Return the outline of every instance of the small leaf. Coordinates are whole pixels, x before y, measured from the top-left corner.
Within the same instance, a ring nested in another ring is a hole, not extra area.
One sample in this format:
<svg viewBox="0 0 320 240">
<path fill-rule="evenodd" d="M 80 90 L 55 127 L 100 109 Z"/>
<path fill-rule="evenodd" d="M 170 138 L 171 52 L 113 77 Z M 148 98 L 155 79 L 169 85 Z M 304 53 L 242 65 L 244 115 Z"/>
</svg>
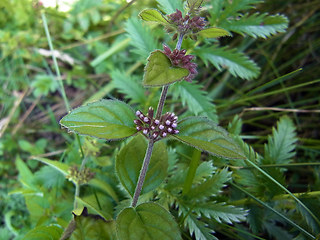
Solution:
<svg viewBox="0 0 320 240">
<path fill-rule="evenodd" d="M 163 16 L 161 12 L 155 9 L 146 9 L 139 13 L 140 18 L 145 21 L 151 21 L 163 24 L 167 24 L 168 22 L 164 16 Z"/>
<path fill-rule="evenodd" d="M 174 137 L 182 142 L 216 156 L 221 157 L 232 159 L 244 159 L 245 157 L 237 145 L 224 129 L 218 126 L 212 121 L 206 118 L 202 117 L 191 117 L 182 120 L 178 124 L 179 134 L 172 137 Z"/>
<path fill-rule="evenodd" d="M 81 134 L 104 139 L 111 140 L 117 140 L 129 137 L 136 133 L 137 131 L 134 124 L 135 115 L 133 111 L 130 106 L 123 102 L 116 100 L 103 100 L 96 102 L 88 104 L 88 105 L 79 107 L 73 110 L 67 115 L 60 120 L 60 124 L 64 127 L 68 128 L 71 131 Z"/>
<path fill-rule="evenodd" d="M 147 140 L 140 134 L 135 137 L 126 145 L 122 148 L 117 156 L 116 161 L 116 168 L 117 174 L 121 183 L 131 196 L 133 196 L 138 179 L 140 171 L 144 158 L 147 147 Z M 167 174 L 168 162 L 168 155 L 165 144 L 161 141 L 155 144 L 145 180 L 143 186 L 142 193 L 146 193 L 154 189 L 162 183 Z"/>
<path fill-rule="evenodd" d="M 144 86 L 155 87 L 166 85 L 182 80 L 185 77 L 189 75 L 189 71 L 187 69 L 178 67 L 173 67 L 173 66 L 169 58 L 163 53 L 159 50 L 155 50 L 157 51 L 152 52 L 148 59 L 148 62 L 145 68 L 145 71 L 143 83 Z"/>
<path fill-rule="evenodd" d="M 123 210 L 121 212 L 118 216 L 116 222 L 118 236 L 119 240 L 150 240 L 154 239 L 171 240 L 181 240 L 179 228 L 173 217 L 169 212 L 159 205 L 155 203 L 144 203 L 140 205 L 135 208 L 130 207 Z"/>
<path fill-rule="evenodd" d="M 60 161 L 54 161 L 46 158 L 38 157 L 33 157 L 30 159 L 39 161 L 57 170 L 63 174 L 65 176 L 69 174 L 68 172 L 69 166 L 67 164 L 59 162 Z"/>
<path fill-rule="evenodd" d="M 63 231 L 62 229 L 56 226 L 39 226 L 41 227 L 37 227 L 28 232 L 23 239 L 24 240 L 59 240 L 61 235 Z"/>
<path fill-rule="evenodd" d="M 196 9 L 200 8 L 202 3 L 203 3 L 204 0 L 187 0 L 188 8 L 193 10 Z"/>
<path fill-rule="evenodd" d="M 92 211 L 96 213 L 100 216 L 106 220 L 112 219 L 112 216 L 104 211 L 102 211 L 103 209 L 101 210 L 96 207 L 92 202 L 88 202 L 88 196 L 87 199 L 83 199 L 78 197 L 76 197 L 76 201 L 81 205 L 87 207 Z M 79 209 L 79 206 L 78 207 Z"/>
<path fill-rule="evenodd" d="M 102 190 L 109 195 L 117 202 L 119 201 L 118 197 L 111 185 L 110 185 L 106 182 L 96 178 L 92 179 L 88 182 L 88 185 L 95 187 L 96 187 Z"/>
<path fill-rule="evenodd" d="M 198 34 L 203 37 L 208 38 L 216 38 L 226 36 L 231 36 L 231 34 L 226 30 L 221 28 L 215 27 L 211 27 L 202 30 L 197 33 Z"/>
</svg>

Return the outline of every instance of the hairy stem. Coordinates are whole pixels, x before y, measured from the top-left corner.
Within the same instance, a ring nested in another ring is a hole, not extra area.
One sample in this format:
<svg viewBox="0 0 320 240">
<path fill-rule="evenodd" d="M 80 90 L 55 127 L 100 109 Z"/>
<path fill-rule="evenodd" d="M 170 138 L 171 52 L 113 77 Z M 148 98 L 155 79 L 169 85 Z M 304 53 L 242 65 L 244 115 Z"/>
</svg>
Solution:
<svg viewBox="0 0 320 240">
<path fill-rule="evenodd" d="M 133 198 L 131 206 L 134 207 L 135 207 L 138 201 L 138 199 L 140 195 L 145 178 L 150 161 L 153 149 L 154 143 L 154 141 L 153 140 L 149 140 L 148 146 L 145 157 L 144 159 L 142 168 L 140 172 L 138 181 Z"/>
</svg>

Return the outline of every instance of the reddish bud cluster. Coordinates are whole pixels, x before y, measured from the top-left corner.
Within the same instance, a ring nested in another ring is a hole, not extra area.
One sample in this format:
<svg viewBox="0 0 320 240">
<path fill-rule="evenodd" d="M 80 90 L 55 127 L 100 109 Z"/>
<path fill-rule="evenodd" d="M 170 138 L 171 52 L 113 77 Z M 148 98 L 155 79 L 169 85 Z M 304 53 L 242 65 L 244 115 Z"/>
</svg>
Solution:
<svg viewBox="0 0 320 240">
<path fill-rule="evenodd" d="M 168 113 L 164 114 L 158 119 L 153 118 L 154 112 L 153 108 L 151 107 L 150 107 L 147 115 L 144 115 L 141 111 L 137 110 L 136 115 L 139 119 L 135 119 L 134 122 L 136 124 L 136 128 L 137 130 L 142 132 L 147 138 L 152 139 L 155 141 L 159 140 L 171 134 L 177 134 L 180 132 L 176 129 L 177 125 L 177 121 L 178 117 L 173 113 Z"/>
<path fill-rule="evenodd" d="M 171 61 L 174 66 L 176 66 L 184 68 L 188 70 L 189 70 L 189 75 L 184 79 L 187 81 L 191 82 L 191 81 L 196 75 L 198 73 L 196 67 L 197 69 L 197 64 L 192 62 L 191 62 L 194 58 L 194 56 L 192 55 L 184 55 L 186 54 L 186 50 L 180 50 L 174 49 L 172 52 L 171 50 L 168 46 L 164 45 L 163 44 L 164 51 L 163 51 L 166 55 Z"/>
<path fill-rule="evenodd" d="M 169 15 L 168 16 L 169 21 L 176 26 L 179 33 L 185 35 L 189 33 L 195 33 L 201 30 L 206 26 L 206 22 L 203 17 L 195 16 L 191 18 L 189 17 L 191 16 L 187 15 L 184 18 L 181 11 L 177 9 L 176 12 Z"/>
</svg>

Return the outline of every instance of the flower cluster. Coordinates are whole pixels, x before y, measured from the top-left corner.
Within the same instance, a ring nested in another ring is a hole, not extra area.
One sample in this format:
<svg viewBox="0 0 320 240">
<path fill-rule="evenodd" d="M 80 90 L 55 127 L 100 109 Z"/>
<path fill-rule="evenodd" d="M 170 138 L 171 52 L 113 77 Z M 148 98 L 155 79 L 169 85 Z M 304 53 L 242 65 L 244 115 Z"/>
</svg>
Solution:
<svg viewBox="0 0 320 240">
<path fill-rule="evenodd" d="M 66 177 L 67 179 L 76 183 L 80 185 L 82 184 L 86 184 L 94 177 L 95 173 L 90 171 L 90 169 L 86 168 L 80 171 L 78 167 L 77 166 L 73 166 L 69 168 L 68 173 L 69 173 Z"/>
<path fill-rule="evenodd" d="M 170 59 L 171 63 L 175 66 L 181 67 L 186 69 L 189 71 L 189 75 L 185 78 L 185 80 L 191 82 L 191 81 L 197 74 L 197 64 L 192 62 L 191 62 L 194 58 L 194 56 L 192 55 L 184 55 L 186 54 L 186 50 L 180 50 L 174 49 L 172 52 L 171 50 L 168 46 L 164 45 L 163 46 L 164 50 L 163 53 Z"/>
<path fill-rule="evenodd" d="M 181 11 L 177 9 L 176 12 L 169 15 L 168 14 L 168 18 L 171 23 L 176 26 L 178 32 L 181 34 L 185 35 L 189 33 L 196 33 L 204 28 L 206 25 L 207 24 L 203 17 L 195 16 L 191 18 L 190 15 L 186 15 L 185 17 L 182 16 L 182 12 Z"/>
<path fill-rule="evenodd" d="M 137 130 L 142 132 L 147 138 L 152 139 L 155 141 L 159 140 L 166 137 L 171 134 L 177 134 L 180 132 L 176 129 L 177 125 L 177 121 L 178 117 L 173 113 L 166 112 L 168 113 L 162 115 L 159 119 L 156 119 L 152 116 L 154 115 L 154 111 L 152 107 L 150 107 L 147 115 L 144 115 L 141 111 L 137 110 L 136 115 L 139 119 L 135 119 L 134 122 L 136 124 L 136 128 Z"/>
</svg>

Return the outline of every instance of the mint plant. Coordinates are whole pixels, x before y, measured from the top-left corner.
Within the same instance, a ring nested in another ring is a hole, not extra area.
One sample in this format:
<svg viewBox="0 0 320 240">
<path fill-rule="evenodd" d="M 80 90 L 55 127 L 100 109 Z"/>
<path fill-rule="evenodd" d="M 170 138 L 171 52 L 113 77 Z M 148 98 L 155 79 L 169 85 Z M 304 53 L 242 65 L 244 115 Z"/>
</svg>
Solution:
<svg viewBox="0 0 320 240">
<path fill-rule="evenodd" d="M 245 167 L 248 159 L 254 162 L 259 158 L 244 142 L 217 125 L 216 115 L 200 111 L 198 107 L 192 107 L 188 98 L 181 93 L 188 91 L 198 99 L 199 105 L 211 105 L 194 82 L 198 73 L 195 57 L 200 57 L 206 65 L 212 63 L 219 71 L 226 67 L 232 75 L 247 79 L 255 78 L 259 72 L 258 66 L 243 54 L 225 47 L 219 47 L 215 38 L 232 36 L 231 32 L 254 37 L 267 37 L 278 32 L 284 31 L 287 26 L 287 19 L 280 15 L 273 16 L 255 14 L 251 15 L 238 13 L 247 10 L 260 1 L 212 1 L 213 12 L 207 20 L 201 15 L 203 2 L 198 0 L 187 0 L 184 9 L 180 1 L 158 1 L 167 14 L 155 9 L 143 10 L 139 15 L 143 21 L 159 23 L 176 43 L 172 50 L 167 43 L 163 44 L 163 49 L 153 49 L 148 58 L 144 71 L 142 86 L 155 90 L 162 89 L 156 108 L 149 106 L 131 106 L 122 101 L 114 99 L 110 100 L 105 99 L 74 109 L 61 119 L 60 125 L 74 133 L 111 141 L 127 139 L 117 153 L 115 166 L 117 178 L 126 192 L 128 199 L 119 203 L 115 192 L 107 187 L 103 188 L 117 203 L 115 214 L 109 216 L 79 196 L 82 185 L 104 186 L 85 165 L 85 157 L 80 168 L 68 167 L 64 164 L 38 158 L 38 160 L 57 169 L 75 185 L 74 217 L 60 239 L 79 239 L 83 234 L 92 239 L 182 239 L 181 232 L 188 238 L 203 239 L 217 239 L 213 234 L 217 223 L 226 223 L 230 224 L 244 221 L 249 213 L 242 208 L 227 204 L 225 199 L 219 197 L 222 188 L 232 179 L 230 171 L 226 168 L 218 169 L 211 161 L 200 161 L 204 157 L 210 156 L 215 159 L 225 159 L 239 162 Z M 190 107 L 186 117 L 172 111 L 164 113 L 164 108 L 171 109 L 166 102 L 169 88 L 174 88 L 173 98 L 180 100 L 183 105 Z M 266 162 L 274 162 L 276 153 L 272 151 L 278 139 L 275 131 L 275 137 L 266 148 Z M 182 148 L 190 156 L 187 162 L 176 162 L 178 148 Z M 191 49 L 181 49 L 185 40 L 193 44 Z M 259 178 L 259 174 L 251 178 L 242 176 L 243 181 Z M 228 127 L 234 135 L 240 134 L 233 130 L 235 124 Z M 264 178 L 270 180 L 268 173 L 261 170 Z M 286 162 L 289 157 L 285 157 L 278 162 Z M 88 214 L 87 208 L 97 214 Z M 287 155 L 291 156 L 292 143 Z M 193 47 L 202 42 L 200 48 Z M 58 231 L 56 227 L 52 227 L 51 231 Z M 29 232 L 29 239 L 35 233 Z M 120 75 L 114 71 L 113 76 Z"/>
</svg>

